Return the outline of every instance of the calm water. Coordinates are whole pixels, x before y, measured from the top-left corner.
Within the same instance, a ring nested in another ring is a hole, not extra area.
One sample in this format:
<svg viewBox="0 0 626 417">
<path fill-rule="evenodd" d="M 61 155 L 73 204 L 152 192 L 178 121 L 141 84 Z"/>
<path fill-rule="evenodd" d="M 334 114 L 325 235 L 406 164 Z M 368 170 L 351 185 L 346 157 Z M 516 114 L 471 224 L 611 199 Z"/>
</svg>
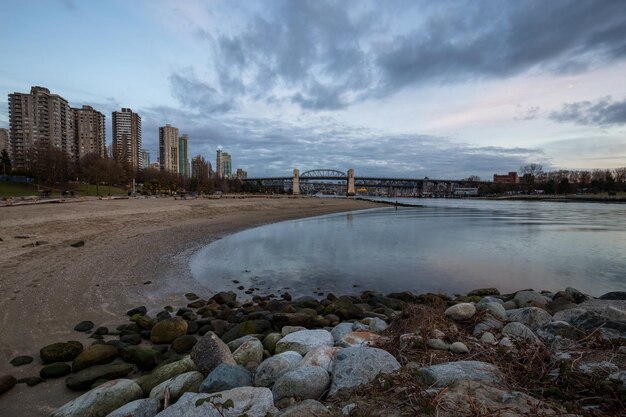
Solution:
<svg viewBox="0 0 626 417">
<path fill-rule="evenodd" d="M 310 294 L 314 292 L 357 293 L 367 288 L 387 292 L 403 290 L 457 293 L 480 287 L 497 286 L 502 292 L 528 288 L 556 290 L 571 286 L 594 295 L 616 290 L 626 290 L 626 205 L 599 204 L 423 199 L 401 199 L 427 207 L 384 208 L 318 217 L 269 225 L 241 232 L 217 241 L 200 250 L 191 260 L 192 275 L 216 290 L 234 289 L 231 280 L 239 280 L 243 286 L 259 288 L 259 293 L 276 292 L 289 287 L 291 294 Z"/>
</svg>

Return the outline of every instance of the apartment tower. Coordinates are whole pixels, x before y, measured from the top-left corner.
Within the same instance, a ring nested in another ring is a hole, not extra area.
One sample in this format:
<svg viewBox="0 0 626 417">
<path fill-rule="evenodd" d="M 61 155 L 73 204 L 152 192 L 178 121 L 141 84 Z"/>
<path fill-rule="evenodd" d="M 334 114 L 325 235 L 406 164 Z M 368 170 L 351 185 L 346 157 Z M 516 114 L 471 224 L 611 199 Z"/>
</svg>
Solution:
<svg viewBox="0 0 626 417">
<path fill-rule="evenodd" d="M 186 178 L 188 178 L 190 173 L 189 172 L 189 167 L 188 144 L 188 134 L 183 134 L 179 139 L 179 170 L 178 172 Z"/>
<path fill-rule="evenodd" d="M 142 140 L 141 117 L 128 108 L 122 108 L 121 111 L 112 112 L 112 153 L 113 157 L 117 162 L 123 164 L 128 170 L 137 171 L 140 165 Z"/>
<path fill-rule="evenodd" d="M 105 116 L 101 112 L 94 110 L 91 106 L 83 105 L 82 108 L 72 108 L 74 120 L 75 134 L 75 157 L 79 159 L 88 154 L 96 154 L 102 157 L 106 156 Z"/>
<path fill-rule="evenodd" d="M 165 125 L 167 126 L 159 127 L 159 136 L 160 166 L 162 171 L 166 171 L 174 173 L 179 173 L 179 142 L 178 129 L 168 124 Z"/>
<path fill-rule="evenodd" d="M 232 175 L 232 162 L 231 157 L 228 153 L 221 150 L 217 150 L 216 164 L 216 168 L 218 177 L 223 178 L 230 178 Z"/>
<path fill-rule="evenodd" d="M 12 160 L 14 168 L 26 168 L 28 161 L 28 150 L 35 145 L 52 146 L 67 153 L 70 158 L 75 157 L 75 149 L 74 120 L 71 108 L 66 100 L 58 95 L 50 93 L 49 89 L 37 86 L 32 86 L 30 93 L 17 93 L 10 94 L 8 99 Z"/>
<path fill-rule="evenodd" d="M 140 169 L 147 169 L 149 168 L 151 164 L 150 159 L 150 154 L 148 150 L 142 149 L 141 152 L 141 158 Z"/>
</svg>

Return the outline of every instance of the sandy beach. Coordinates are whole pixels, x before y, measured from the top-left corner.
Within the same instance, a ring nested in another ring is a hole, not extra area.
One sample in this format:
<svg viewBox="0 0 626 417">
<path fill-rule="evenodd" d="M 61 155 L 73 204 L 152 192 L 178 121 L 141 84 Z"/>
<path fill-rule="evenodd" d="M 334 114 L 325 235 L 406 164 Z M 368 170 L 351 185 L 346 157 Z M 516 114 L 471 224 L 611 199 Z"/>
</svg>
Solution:
<svg viewBox="0 0 626 417">
<path fill-rule="evenodd" d="M 230 233 L 263 224 L 297 218 L 376 207 L 375 203 L 342 199 L 283 198 L 208 199 L 176 200 L 172 198 L 117 200 L 95 200 L 69 203 L 3 207 L 0 211 L 0 374 L 11 373 L 17 378 L 37 375 L 41 365 L 37 352 L 44 345 L 60 341 L 75 340 L 88 344 L 87 335 L 72 330 L 79 321 L 90 320 L 98 326 L 112 326 L 124 322 L 124 313 L 134 306 L 145 305 L 150 310 L 169 304 L 180 305 L 184 293 L 191 291 L 209 295 L 212 290 L 191 279 L 187 264 L 188 256 L 203 246 Z M 62 378 L 30 387 L 20 384 L 0 398 L 0 416 L 43 416 L 79 394 L 68 390 Z M 36 360 L 29 365 L 14 367 L 8 361 L 18 355 L 32 355 Z M 84 240 L 84 246 L 74 247 L 70 244 Z"/>
</svg>

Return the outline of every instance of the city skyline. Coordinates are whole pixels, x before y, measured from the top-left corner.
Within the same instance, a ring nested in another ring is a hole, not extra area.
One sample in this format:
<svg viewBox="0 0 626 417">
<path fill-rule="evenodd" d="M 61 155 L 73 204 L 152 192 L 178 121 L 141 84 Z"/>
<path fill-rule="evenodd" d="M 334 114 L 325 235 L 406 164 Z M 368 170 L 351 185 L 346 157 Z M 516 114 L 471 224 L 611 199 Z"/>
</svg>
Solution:
<svg viewBox="0 0 626 417">
<path fill-rule="evenodd" d="M 494 172 L 509 172 L 528 162 L 540 162 L 548 169 L 587 169 L 623 167 L 626 156 L 626 82 L 625 77 L 626 3 L 615 1 L 579 2 L 495 2 L 413 3 L 270 2 L 249 4 L 191 1 L 180 4 L 165 1 L 84 3 L 68 1 L 8 3 L 0 20 L 0 35 L 21 41 L 0 44 L 0 54 L 15 57 L 0 67 L 0 93 L 3 97 L 42 84 L 74 106 L 89 105 L 106 115 L 127 106 L 142 116 L 144 148 L 158 155 L 158 127 L 170 122 L 192 137 L 188 154 L 210 155 L 220 147 L 237 156 L 237 164 L 256 176 L 325 167 L 378 175 L 461 177 L 474 174 L 488 179 Z M 59 22 L 43 44 L 35 23 L 43 18 Z M 0 105 L 0 127 L 8 128 L 8 105 Z M 72 51 L 93 42 L 97 46 L 74 58 Z M 72 47 L 57 40 L 81 32 Z M 35 63 L 42 59 L 49 61 L 45 68 Z M 107 143 L 111 143 L 111 129 L 106 129 Z M 159 42 L 159 48 L 140 47 Z"/>
</svg>

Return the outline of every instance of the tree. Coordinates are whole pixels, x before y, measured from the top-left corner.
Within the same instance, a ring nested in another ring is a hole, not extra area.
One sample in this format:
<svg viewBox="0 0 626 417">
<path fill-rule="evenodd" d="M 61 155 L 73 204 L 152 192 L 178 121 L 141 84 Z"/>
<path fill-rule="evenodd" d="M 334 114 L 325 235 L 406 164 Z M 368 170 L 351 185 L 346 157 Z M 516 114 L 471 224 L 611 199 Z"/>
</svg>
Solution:
<svg viewBox="0 0 626 417">
<path fill-rule="evenodd" d="M 1 153 L 0 154 L 0 163 L 2 166 L 2 171 L 3 175 L 8 175 L 11 173 L 12 167 L 11 161 L 7 151 L 6 149 L 3 149 Z"/>
<path fill-rule="evenodd" d="M 60 149 L 53 146 L 45 142 L 39 142 L 26 151 L 26 160 L 28 169 L 37 179 L 49 184 L 66 182 L 70 177 L 71 160 L 68 154 Z"/>
<path fill-rule="evenodd" d="M 523 176 L 526 174 L 530 174 L 534 177 L 538 177 L 542 175 L 544 173 L 542 164 L 533 163 L 520 167 L 519 172 L 520 175 Z"/>
</svg>

